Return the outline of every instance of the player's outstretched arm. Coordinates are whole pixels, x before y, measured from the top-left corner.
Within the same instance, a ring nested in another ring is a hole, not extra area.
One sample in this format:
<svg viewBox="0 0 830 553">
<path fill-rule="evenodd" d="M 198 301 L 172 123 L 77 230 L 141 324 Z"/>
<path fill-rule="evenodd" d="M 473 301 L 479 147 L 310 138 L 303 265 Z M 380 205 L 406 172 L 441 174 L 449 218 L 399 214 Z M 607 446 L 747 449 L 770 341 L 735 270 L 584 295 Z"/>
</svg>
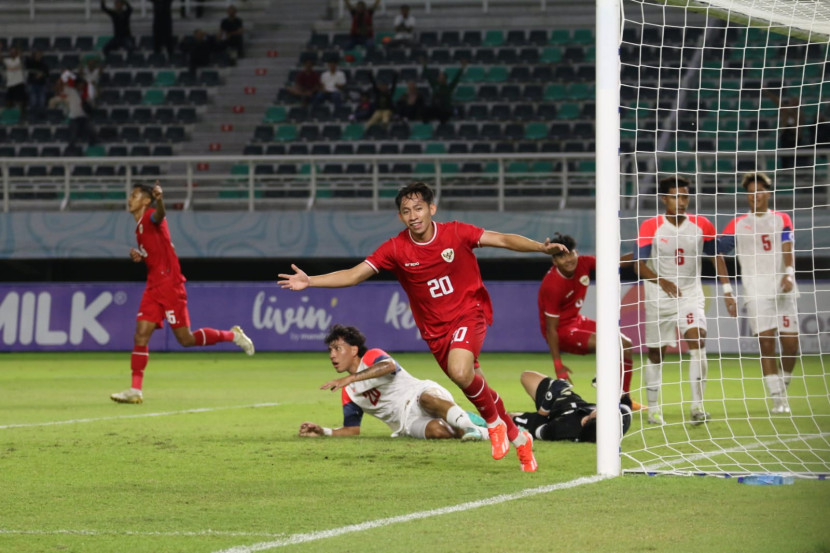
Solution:
<svg viewBox="0 0 830 553">
<path fill-rule="evenodd" d="M 335 436 L 356 436 L 360 434 L 360 426 L 353 426 L 330 429 L 332 428 L 325 428 L 311 422 L 303 422 L 300 427 L 298 435 L 301 437 L 312 437 Z"/>
<path fill-rule="evenodd" d="M 568 250 L 564 245 L 551 243 L 548 237 L 544 243 L 539 242 L 517 234 L 508 234 L 485 230 L 479 242 L 481 246 L 493 247 L 497 247 L 519 252 L 538 252 L 550 255 L 561 252 L 567 252 Z"/>
<path fill-rule="evenodd" d="M 373 270 L 367 263 L 361 263 L 351 268 L 322 275 L 309 276 L 293 263 L 290 267 L 294 270 L 294 274 L 279 274 L 278 284 L 282 288 L 295 291 L 299 291 L 309 287 L 336 288 L 347 287 L 357 285 L 375 274 Z"/>
<path fill-rule="evenodd" d="M 162 222 L 166 215 L 166 210 L 163 199 L 163 191 L 158 179 L 155 183 L 152 193 L 155 204 L 155 211 L 151 217 L 154 223 L 158 224 Z"/>
</svg>

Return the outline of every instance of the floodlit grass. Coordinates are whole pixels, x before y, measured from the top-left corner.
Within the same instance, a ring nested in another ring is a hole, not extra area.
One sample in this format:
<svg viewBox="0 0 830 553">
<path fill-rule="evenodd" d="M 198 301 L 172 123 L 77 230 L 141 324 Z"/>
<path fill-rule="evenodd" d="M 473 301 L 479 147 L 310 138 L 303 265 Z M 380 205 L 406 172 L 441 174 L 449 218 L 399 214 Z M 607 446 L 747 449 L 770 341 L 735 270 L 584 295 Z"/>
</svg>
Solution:
<svg viewBox="0 0 830 553">
<path fill-rule="evenodd" d="M 791 486 L 756 487 L 738 484 L 734 479 L 630 476 L 556 489 L 556 485 L 596 474 L 594 445 L 537 443 L 536 450 L 540 468 L 536 474 L 521 474 L 514 453 L 498 463 L 490 458 L 488 444 L 390 439 L 386 426 L 374 420 L 364 420 L 363 436 L 355 439 L 299 439 L 295 433 L 304 419 L 335 427 L 341 423 L 339 395 L 317 389 L 334 374 L 324 354 L 216 354 L 210 353 L 152 354 L 145 381 L 144 405 L 114 405 L 107 396 L 129 385 L 129 354 L 3 354 L 0 366 L 0 550 L 4 552 L 216 552 L 239 546 L 236 551 L 440 552 L 661 551 L 830 552 L 830 531 L 826 522 L 830 500 L 830 482 L 801 479 Z M 550 371 L 547 355 L 484 354 L 481 366 L 511 411 L 533 406 L 517 381 L 521 370 Z M 414 375 L 439 381 L 461 398 L 428 355 L 404 354 L 396 356 Z M 578 391 L 593 399 L 591 358 L 572 363 Z M 678 424 L 665 430 L 672 441 L 691 431 Z M 433 511 L 479 501 L 451 512 Z M 817 413 L 828 404 L 813 400 Z M 674 389 L 668 378 L 667 401 Z"/>
</svg>

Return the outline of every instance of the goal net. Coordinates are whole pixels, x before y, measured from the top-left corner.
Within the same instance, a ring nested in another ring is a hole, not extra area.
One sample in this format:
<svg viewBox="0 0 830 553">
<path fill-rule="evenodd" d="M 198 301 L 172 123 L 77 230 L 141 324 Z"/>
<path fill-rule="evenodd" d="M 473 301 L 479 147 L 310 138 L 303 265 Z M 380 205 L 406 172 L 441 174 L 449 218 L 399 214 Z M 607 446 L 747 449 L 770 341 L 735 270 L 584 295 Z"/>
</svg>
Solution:
<svg viewBox="0 0 830 553">
<path fill-rule="evenodd" d="M 691 302 L 692 292 L 674 299 L 641 280 L 621 283 L 621 331 L 634 342 L 635 374 L 631 387 L 631 396 L 649 409 L 635 413 L 635 423 L 622 442 L 622 470 L 627 473 L 709 474 L 735 476 L 751 473 L 774 473 L 820 477 L 830 473 L 830 270 L 830 167 L 830 67 L 828 55 L 830 4 L 823 1 L 765 0 L 670 1 L 628 0 L 622 3 L 620 103 L 621 253 L 650 253 L 658 277 L 683 275 L 682 264 L 701 267 L 703 302 Z M 735 249 L 724 255 L 739 313 L 734 318 L 727 310 L 724 287 L 715 279 L 714 256 L 698 249 L 684 250 L 684 240 L 710 241 L 704 216 L 720 237 L 736 216 L 735 242 L 758 243 L 757 257 L 738 260 Z M 768 208 L 782 225 L 766 237 L 760 216 L 745 217 L 752 198 L 741 185 L 744 174 L 763 171 L 773 183 Z M 676 226 L 665 215 L 670 206 L 657 192 L 660 178 L 685 176 L 691 184 L 686 223 Z M 788 274 L 776 259 L 785 257 L 789 237 L 795 257 L 795 316 L 779 290 L 766 297 L 753 275 L 773 271 L 777 284 Z M 779 334 L 764 338 L 765 352 L 772 343 L 776 348 L 762 376 L 761 340 L 754 335 L 752 322 L 768 326 L 770 317 Z M 698 308 L 705 314 L 706 333 L 704 354 L 693 351 L 682 337 L 694 337 L 701 324 Z M 657 321 L 648 332 L 647 309 L 657 310 L 656 320 L 680 320 L 679 330 L 665 330 Z M 667 346 L 661 363 L 655 351 L 674 341 Z M 673 248 L 668 260 L 661 240 Z M 786 229 L 787 216 L 794 229 L 790 236 Z M 750 321 L 749 306 L 758 316 Z"/>
</svg>

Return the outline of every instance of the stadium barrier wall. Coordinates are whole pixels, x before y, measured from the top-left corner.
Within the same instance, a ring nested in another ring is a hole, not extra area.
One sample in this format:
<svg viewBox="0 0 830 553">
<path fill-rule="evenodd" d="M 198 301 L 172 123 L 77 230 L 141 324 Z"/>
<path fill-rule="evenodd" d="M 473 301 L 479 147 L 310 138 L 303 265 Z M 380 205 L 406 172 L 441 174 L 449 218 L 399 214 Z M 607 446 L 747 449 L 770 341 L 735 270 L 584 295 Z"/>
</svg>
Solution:
<svg viewBox="0 0 830 553">
<path fill-rule="evenodd" d="M 253 283 L 192 283 L 188 285 L 188 302 L 192 329 L 207 327 L 226 329 L 238 323 L 254 341 L 258 351 L 324 351 L 323 339 L 326 329 L 335 323 L 356 325 L 364 331 L 370 343 L 395 351 L 426 352 L 426 347 L 415 327 L 405 294 L 396 282 L 368 282 L 351 289 L 314 289 L 298 293 L 281 290 L 272 282 Z M 0 352 L 53 351 L 128 351 L 132 349 L 136 315 L 144 288 L 141 283 L 56 284 L 24 284 L 0 285 Z M 548 352 L 540 331 L 537 310 L 538 282 L 517 282 L 495 281 L 486 283 L 494 304 L 495 318 L 485 343 L 485 351 L 525 352 Z M 800 281 L 799 316 L 802 352 L 807 353 L 830 352 L 830 281 L 808 282 Z M 746 318 L 732 319 L 727 315 L 714 285 L 706 284 L 708 328 L 707 350 L 711 353 L 757 353 L 757 341 L 750 337 Z M 629 336 L 638 348 L 644 335 L 643 316 L 636 305 L 642 289 L 635 284 L 622 287 L 622 323 L 626 325 L 640 323 L 638 336 Z M 155 333 L 150 343 L 151 351 L 182 351 L 172 334 L 167 329 Z M 595 287 L 591 285 L 582 311 L 593 318 L 596 313 Z M 219 344 L 213 350 L 235 351 L 236 347 L 230 344 Z M 535 370 L 546 371 L 548 366 L 538 366 Z"/>
</svg>

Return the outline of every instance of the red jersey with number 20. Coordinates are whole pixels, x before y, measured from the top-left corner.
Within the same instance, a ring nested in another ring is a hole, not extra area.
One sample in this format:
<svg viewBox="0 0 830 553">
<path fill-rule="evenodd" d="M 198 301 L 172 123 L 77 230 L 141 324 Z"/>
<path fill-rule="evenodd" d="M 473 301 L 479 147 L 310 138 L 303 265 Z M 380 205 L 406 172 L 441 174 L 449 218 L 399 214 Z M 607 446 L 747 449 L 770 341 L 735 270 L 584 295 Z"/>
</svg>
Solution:
<svg viewBox="0 0 830 553">
<path fill-rule="evenodd" d="M 550 269 L 543 280 L 538 293 L 538 309 L 542 335 L 546 337 L 546 317 L 559 317 L 559 328 L 565 327 L 577 319 L 584 301 L 590 282 L 590 272 L 596 268 L 596 257 L 587 255 L 580 255 L 574 273 L 570 278 L 563 276 L 555 266 Z"/>
<path fill-rule="evenodd" d="M 147 268 L 147 288 L 153 288 L 161 286 L 174 286 L 182 283 L 186 280 L 181 271 L 179 261 L 171 241 L 166 219 L 157 224 L 152 221 L 151 216 L 156 210 L 148 207 L 143 214 L 136 227 L 136 237 L 139 251 L 143 257 Z"/>
<path fill-rule="evenodd" d="M 453 330 L 450 325 L 460 316 L 475 310 L 482 310 L 488 325 L 492 323 L 492 304 L 488 293 L 483 284 L 477 260 L 472 250 L 478 246 L 485 229 L 461 222 L 438 223 L 433 221 L 435 232 L 430 242 L 421 243 L 415 242 L 407 229 L 387 241 L 364 261 L 376 272 L 385 269 L 395 273 L 409 300 L 414 319 L 423 338 L 432 339 L 442 336 Z"/>
</svg>

